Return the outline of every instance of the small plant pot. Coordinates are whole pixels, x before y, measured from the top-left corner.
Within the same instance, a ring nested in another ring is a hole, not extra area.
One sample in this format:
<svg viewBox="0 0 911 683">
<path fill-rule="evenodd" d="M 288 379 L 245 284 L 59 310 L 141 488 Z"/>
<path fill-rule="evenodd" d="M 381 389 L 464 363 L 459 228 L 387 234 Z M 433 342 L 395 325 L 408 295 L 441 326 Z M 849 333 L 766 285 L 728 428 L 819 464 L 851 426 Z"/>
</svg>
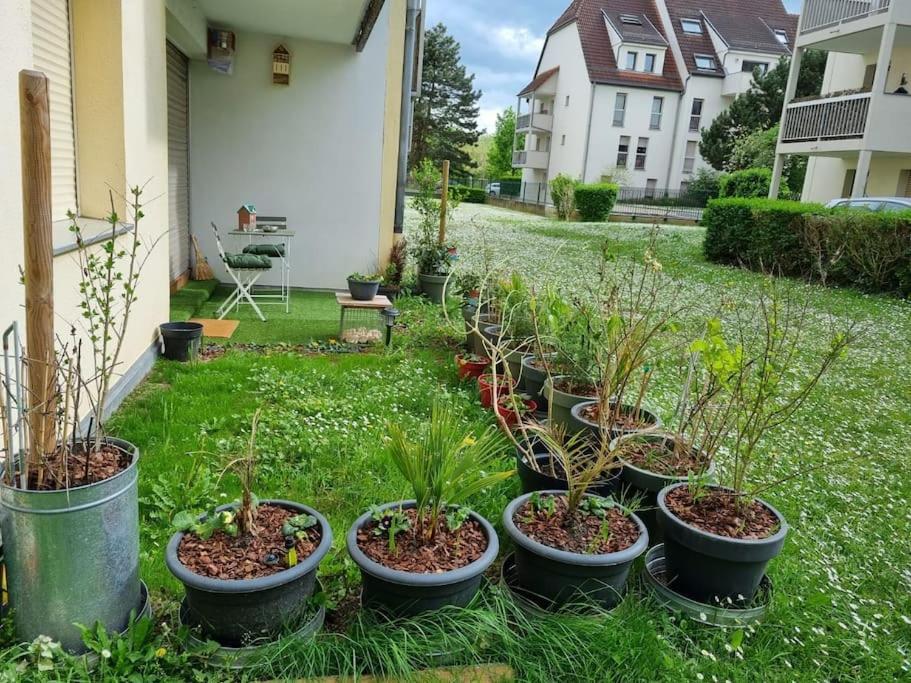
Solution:
<svg viewBox="0 0 911 683">
<path fill-rule="evenodd" d="M 515 544 L 516 575 L 519 586 L 527 592 L 555 606 L 565 605 L 577 601 L 595 602 L 605 609 L 613 608 L 622 597 L 633 562 L 646 551 L 648 544 L 648 533 L 646 527 L 636 515 L 629 516 L 639 528 L 640 536 L 632 546 L 619 552 L 593 555 L 563 551 L 537 542 L 528 537 L 515 525 L 514 518 L 517 511 L 533 494 L 524 494 L 509 503 L 504 512 L 502 520 L 505 531 Z M 563 491 L 548 491 L 547 493 L 559 495 Z"/>
<path fill-rule="evenodd" d="M 517 472 L 520 480 L 523 493 L 531 493 L 537 491 L 564 491 L 568 490 L 568 483 L 561 465 L 555 462 L 551 471 L 551 464 L 552 456 L 543 445 L 537 445 L 535 449 L 534 457 L 537 463 L 537 469 L 531 466 L 522 452 L 517 450 Z M 618 492 L 621 473 L 619 469 L 608 473 L 598 482 L 590 488 L 590 492 L 603 497 L 609 497 L 614 495 Z"/>
<path fill-rule="evenodd" d="M 704 531 L 679 519 L 667 506 L 666 497 L 672 490 L 688 484 L 678 483 L 663 488 L 658 495 L 658 519 L 664 534 L 665 565 L 670 587 L 689 598 L 705 603 L 724 604 L 729 599 L 735 602 L 749 601 L 753 598 L 763 578 L 767 564 L 781 552 L 788 530 L 786 520 L 774 507 L 760 500 L 779 520 L 779 531 L 764 539 L 754 540 L 729 538 Z"/>
<path fill-rule="evenodd" d="M 675 476 L 660 474 L 638 467 L 623 460 L 622 456 L 617 456 L 623 466 L 620 475 L 621 487 L 627 499 L 641 499 L 642 507 L 636 511 L 648 529 L 650 542 L 653 546 L 663 542 L 663 532 L 657 520 L 657 496 L 662 489 L 673 484 L 687 481 L 687 475 Z M 671 448 L 674 440 L 673 435 L 658 433 L 637 433 L 615 438 L 609 445 L 610 450 L 615 451 L 628 441 L 634 439 L 642 439 L 654 443 L 670 444 Z M 714 471 L 714 463 L 704 472 L 710 479 Z"/>
<path fill-rule="evenodd" d="M 579 403 L 591 401 L 593 397 L 568 393 L 557 388 L 553 385 L 564 378 L 559 376 L 552 378 L 547 378 L 543 386 L 543 393 L 548 406 L 550 419 L 557 425 L 561 426 L 570 434 L 578 433 L 582 427 L 572 419 L 572 408 Z"/>
<path fill-rule="evenodd" d="M 352 298 L 357 301 L 371 301 L 377 296 L 381 283 L 380 281 L 371 281 L 353 280 L 349 278 L 347 281 L 349 292 Z"/>
<path fill-rule="evenodd" d="M 493 404 L 493 375 L 485 374 L 478 377 L 478 383 L 481 405 L 486 408 L 492 408 Z M 499 386 L 498 397 L 506 393 L 512 393 L 514 387 L 514 383 L 511 384 L 508 379 L 501 375 L 497 375 L 497 379 Z"/>
<path fill-rule="evenodd" d="M 414 573 L 391 569 L 370 559 L 358 546 L 357 537 L 359 530 L 372 521 L 373 513 L 367 512 L 355 521 L 348 533 L 346 543 L 349 554 L 360 569 L 363 581 L 362 602 L 367 606 L 377 608 L 397 616 L 410 616 L 440 609 L 447 606 L 465 607 L 472 601 L 480 587 L 484 573 L 496 558 L 499 550 L 498 538 L 491 524 L 475 512 L 470 512 L 470 518 L 481 526 L 488 540 L 488 545 L 481 557 L 468 565 L 458 569 L 436 573 Z M 414 509 L 415 501 L 403 501 L 380 506 L 380 511 L 395 508 Z"/>
<path fill-rule="evenodd" d="M 544 385 L 547 379 L 547 372 L 536 367 L 534 363 L 536 356 L 530 354 L 524 356 L 521 361 L 524 390 L 540 407 L 545 407 L 546 399 L 543 391 Z"/>
<path fill-rule="evenodd" d="M 438 304 L 442 304 L 444 300 L 446 285 L 449 275 L 431 275 L 421 273 L 419 276 L 419 281 L 422 291 L 432 303 Z"/>
<path fill-rule="evenodd" d="M 518 424 L 520 417 L 520 413 L 512 409 L 499 404 L 497 407 L 497 412 L 504 420 L 507 426 L 512 427 Z M 529 412 L 534 412 L 537 408 L 537 404 L 531 400 L 524 400 L 523 402 Z"/>
<path fill-rule="evenodd" d="M 462 354 L 458 354 L 455 358 L 458 374 L 460 379 L 477 378 L 484 374 L 490 364 L 490 359 L 485 357 L 482 361 L 478 361 L 466 360 Z"/>
<path fill-rule="evenodd" d="M 624 426 L 613 425 L 610 429 L 610 433 L 605 436 L 602 432 L 601 425 L 597 422 L 589 419 L 582 414 L 587 408 L 598 405 L 598 401 L 588 400 L 576 404 L 571 409 L 570 413 L 574 432 L 586 430 L 596 439 L 608 438 L 608 442 L 625 435 L 655 431 L 661 428 L 661 420 L 656 414 L 644 408 L 640 408 L 640 418 L 650 426 L 644 428 L 631 429 Z M 620 409 L 625 414 L 632 414 L 635 409 L 631 406 L 622 405 Z"/>
<path fill-rule="evenodd" d="M 203 334 L 203 324 L 191 322 L 169 322 L 159 326 L 160 333 L 163 341 L 163 357 L 169 360 L 181 362 L 187 362 L 196 359 L 200 347 Z"/>
<path fill-rule="evenodd" d="M 238 580 L 221 580 L 199 575 L 189 570 L 178 558 L 178 548 L 185 534 L 181 531 L 173 535 L 166 549 L 166 565 L 173 575 L 184 584 L 186 595 L 186 616 L 188 623 L 225 647 L 240 647 L 255 640 L 273 638 L 287 628 L 295 626 L 308 613 L 308 602 L 314 591 L 318 566 L 332 545 L 332 531 L 326 519 L 318 512 L 307 506 L 283 500 L 266 500 L 259 503 L 265 505 L 271 504 L 291 510 L 296 514 L 309 514 L 316 518 L 320 527 L 321 538 L 318 547 L 297 565 L 266 577 Z M 236 505 L 226 505 L 218 510 L 234 509 Z"/>
</svg>

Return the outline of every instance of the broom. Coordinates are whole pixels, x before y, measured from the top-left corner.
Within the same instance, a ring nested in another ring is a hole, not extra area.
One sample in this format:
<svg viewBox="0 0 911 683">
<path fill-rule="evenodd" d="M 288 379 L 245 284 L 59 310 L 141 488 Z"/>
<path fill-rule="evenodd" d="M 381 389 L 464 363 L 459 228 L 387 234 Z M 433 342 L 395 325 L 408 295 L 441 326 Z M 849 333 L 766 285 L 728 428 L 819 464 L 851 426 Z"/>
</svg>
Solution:
<svg viewBox="0 0 911 683">
<path fill-rule="evenodd" d="M 194 245 L 196 258 L 194 267 L 192 273 L 192 278 L 194 281 L 211 280 L 216 278 L 212 269 L 209 265 L 206 258 L 202 253 L 195 234 L 192 239 Z"/>
</svg>

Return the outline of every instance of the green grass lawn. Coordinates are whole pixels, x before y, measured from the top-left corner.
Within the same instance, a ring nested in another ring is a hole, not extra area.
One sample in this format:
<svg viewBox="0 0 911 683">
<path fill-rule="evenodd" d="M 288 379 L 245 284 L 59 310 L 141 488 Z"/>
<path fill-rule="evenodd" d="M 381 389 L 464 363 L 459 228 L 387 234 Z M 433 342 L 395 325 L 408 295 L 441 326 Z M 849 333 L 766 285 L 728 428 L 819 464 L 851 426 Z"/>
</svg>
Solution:
<svg viewBox="0 0 911 683">
<path fill-rule="evenodd" d="M 749 629 L 713 629 L 664 612 L 634 576 L 627 598 L 614 611 L 596 618 L 524 615 L 492 581 L 470 609 L 447 611 L 411 622 L 378 625 L 368 614 L 356 617 L 341 634 L 327 629 L 312 642 L 286 642 L 250 677 L 277 678 L 380 672 L 399 677 L 441 663 L 505 662 L 525 681 L 814 681 L 895 680 L 911 678 L 911 513 L 907 456 L 911 422 L 911 304 L 849 291 L 800 286 L 811 301 L 813 330 L 801 360 L 810 364 L 831 318 L 859 320 L 865 335 L 821 386 L 795 421 L 772 436 L 763 448 L 777 463 L 763 475 L 769 480 L 795 475 L 796 479 L 765 494 L 793 527 L 783 553 L 769 568 L 775 594 L 765 623 Z M 179 587 L 164 567 L 163 550 L 170 534 L 169 519 L 177 511 L 233 498 L 238 490 L 230 477 L 218 482 L 225 456 L 241 447 L 254 411 L 263 407 L 259 496 L 298 499 L 324 512 L 332 525 L 335 545 L 320 569 L 329 607 L 350 611 L 360 579 L 344 548 L 344 536 L 354 519 L 372 505 L 406 497 L 405 483 L 385 457 L 383 439 L 388 419 L 413 427 L 427 420 L 433 396 L 445 395 L 463 410 L 467 430 L 490 422 L 470 386 L 458 384 L 451 359 L 459 329 L 447 326 L 439 309 L 408 298 L 400 302 L 406 327 L 390 352 L 303 356 L 281 352 L 270 355 L 233 351 L 219 359 L 190 366 L 161 362 L 110 424 L 113 432 L 141 448 L 142 574 L 152 590 L 163 644 L 172 649 Z M 575 292 L 592 279 L 601 240 L 610 238 L 620 259 L 638 260 L 648 241 L 648 225 L 565 224 L 491 208 L 463 205 L 450 228 L 466 267 L 480 262 L 486 250 L 502 267 L 520 270 L 536 282 Z M 697 308 L 685 324 L 695 327 L 723 301 L 729 309 L 747 306 L 764 276 L 707 264 L 701 256 L 701 228 L 667 227 L 659 232 L 657 256 L 676 285 L 676 296 Z M 300 343 L 336 333 L 337 313 L 331 295 L 296 294 L 288 317 L 274 309 L 265 325 L 243 308 L 235 341 Z M 139 667 L 146 680 L 224 680 L 227 674 L 206 669 L 200 660 L 167 656 Z M 503 507 L 520 489 L 513 479 L 477 497 L 471 505 L 498 525 Z M 649 404 L 668 419 L 675 404 L 673 371 L 649 393 Z M 198 315 L 210 315 L 217 304 L 213 298 Z"/>
</svg>

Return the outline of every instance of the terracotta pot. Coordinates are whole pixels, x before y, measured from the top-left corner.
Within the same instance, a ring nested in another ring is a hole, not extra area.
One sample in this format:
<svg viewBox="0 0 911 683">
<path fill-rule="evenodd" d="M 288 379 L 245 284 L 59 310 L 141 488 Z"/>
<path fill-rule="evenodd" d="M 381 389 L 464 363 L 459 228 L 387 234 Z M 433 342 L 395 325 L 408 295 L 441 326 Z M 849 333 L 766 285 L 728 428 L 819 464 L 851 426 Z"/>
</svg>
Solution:
<svg viewBox="0 0 911 683">
<path fill-rule="evenodd" d="M 497 413 L 502 416 L 507 425 L 511 427 L 517 425 L 521 414 L 514 410 L 501 405 L 497 405 Z M 524 400 L 523 402 L 530 412 L 537 410 L 537 405 L 535 401 L 531 400 Z"/>
<path fill-rule="evenodd" d="M 465 360 L 462 354 L 457 354 L 455 359 L 460 379 L 477 378 L 481 376 L 486 370 L 490 364 L 490 359 L 485 357 L 482 361 L 473 361 Z"/>
<path fill-rule="evenodd" d="M 478 376 L 478 381 L 481 404 L 486 408 L 491 408 L 493 404 L 493 376 L 488 374 Z M 514 386 L 514 381 L 511 385 L 508 380 L 500 375 L 496 378 L 500 385 L 498 395 L 505 393 L 512 393 Z"/>
</svg>

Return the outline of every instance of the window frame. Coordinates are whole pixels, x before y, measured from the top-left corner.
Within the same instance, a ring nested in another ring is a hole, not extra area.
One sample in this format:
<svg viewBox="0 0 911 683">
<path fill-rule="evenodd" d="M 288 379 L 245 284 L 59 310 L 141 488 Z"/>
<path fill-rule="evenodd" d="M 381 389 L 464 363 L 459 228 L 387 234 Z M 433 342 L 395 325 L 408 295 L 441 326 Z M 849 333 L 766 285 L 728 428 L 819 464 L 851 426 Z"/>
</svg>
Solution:
<svg viewBox="0 0 911 683">
<path fill-rule="evenodd" d="M 660 130 L 663 117 L 664 96 L 653 96 L 652 106 L 650 114 L 650 121 L 649 130 Z"/>
<path fill-rule="evenodd" d="M 761 68 L 761 75 L 767 74 L 770 67 L 769 63 L 750 60 L 743 60 L 741 67 L 741 71 L 745 73 L 753 73 L 757 68 Z M 752 64 L 754 68 L 747 69 L 745 65 Z"/>
<path fill-rule="evenodd" d="M 634 166 L 634 170 L 646 170 L 649 137 L 638 137 L 637 141 L 635 161 Z M 644 140 L 644 145 L 642 144 Z"/>
<path fill-rule="evenodd" d="M 623 128 L 625 125 L 625 118 L 628 102 L 628 94 L 625 92 L 616 92 L 615 103 L 613 118 L 613 127 L 618 127 Z M 623 106 L 621 109 L 619 106 L 621 96 L 623 102 Z M 621 114 L 618 122 L 618 113 Z"/>
<path fill-rule="evenodd" d="M 616 165 L 619 168 L 628 169 L 629 161 L 629 150 L 631 142 L 631 136 L 625 135 L 621 135 L 618 143 L 618 147 Z M 626 141 L 625 148 L 624 147 L 624 140 Z"/>
<path fill-rule="evenodd" d="M 789 38 L 786 29 L 773 29 L 773 33 L 775 37 L 779 43 L 786 46 L 789 45 Z"/>
<path fill-rule="evenodd" d="M 687 140 L 685 146 L 684 155 L 683 174 L 690 175 L 694 173 L 698 151 L 698 141 L 692 140 Z M 692 156 L 689 153 L 692 146 L 693 152 Z"/>
<path fill-rule="evenodd" d="M 697 70 L 706 71 L 715 71 L 717 68 L 717 62 L 714 56 L 704 54 L 694 54 L 694 60 Z M 700 66 L 700 60 L 704 61 L 711 64 L 711 66 Z"/>
<path fill-rule="evenodd" d="M 682 30 L 685 34 L 694 35 L 701 35 L 704 33 L 701 20 L 688 18 L 682 18 L 680 21 Z M 697 28 L 697 30 L 688 30 L 687 27 L 688 24 Z"/>
<path fill-rule="evenodd" d="M 699 132 L 701 128 L 701 120 L 704 110 L 704 106 L 705 100 L 702 98 L 694 98 L 691 104 L 691 108 L 689 128 L 689 132 Z M 697 102 L 699 105 L 699 110 L 697 114 L 695 111 Z M 695 127 L 693 126 L 695 121 Z"/>
<path fill-rule="evenodd" d="M 655 69 L 657 65 L 657 53 L 645 53 L 644 63 L 643 66 L 646 73 L 655 73 Z"/>
<path fill-rule="evenodd" d="M 626 54 L 626 63 L 625 70 L 635 71 L 638 65 L 638 51 L 629 50 Z"/>
</svg>

